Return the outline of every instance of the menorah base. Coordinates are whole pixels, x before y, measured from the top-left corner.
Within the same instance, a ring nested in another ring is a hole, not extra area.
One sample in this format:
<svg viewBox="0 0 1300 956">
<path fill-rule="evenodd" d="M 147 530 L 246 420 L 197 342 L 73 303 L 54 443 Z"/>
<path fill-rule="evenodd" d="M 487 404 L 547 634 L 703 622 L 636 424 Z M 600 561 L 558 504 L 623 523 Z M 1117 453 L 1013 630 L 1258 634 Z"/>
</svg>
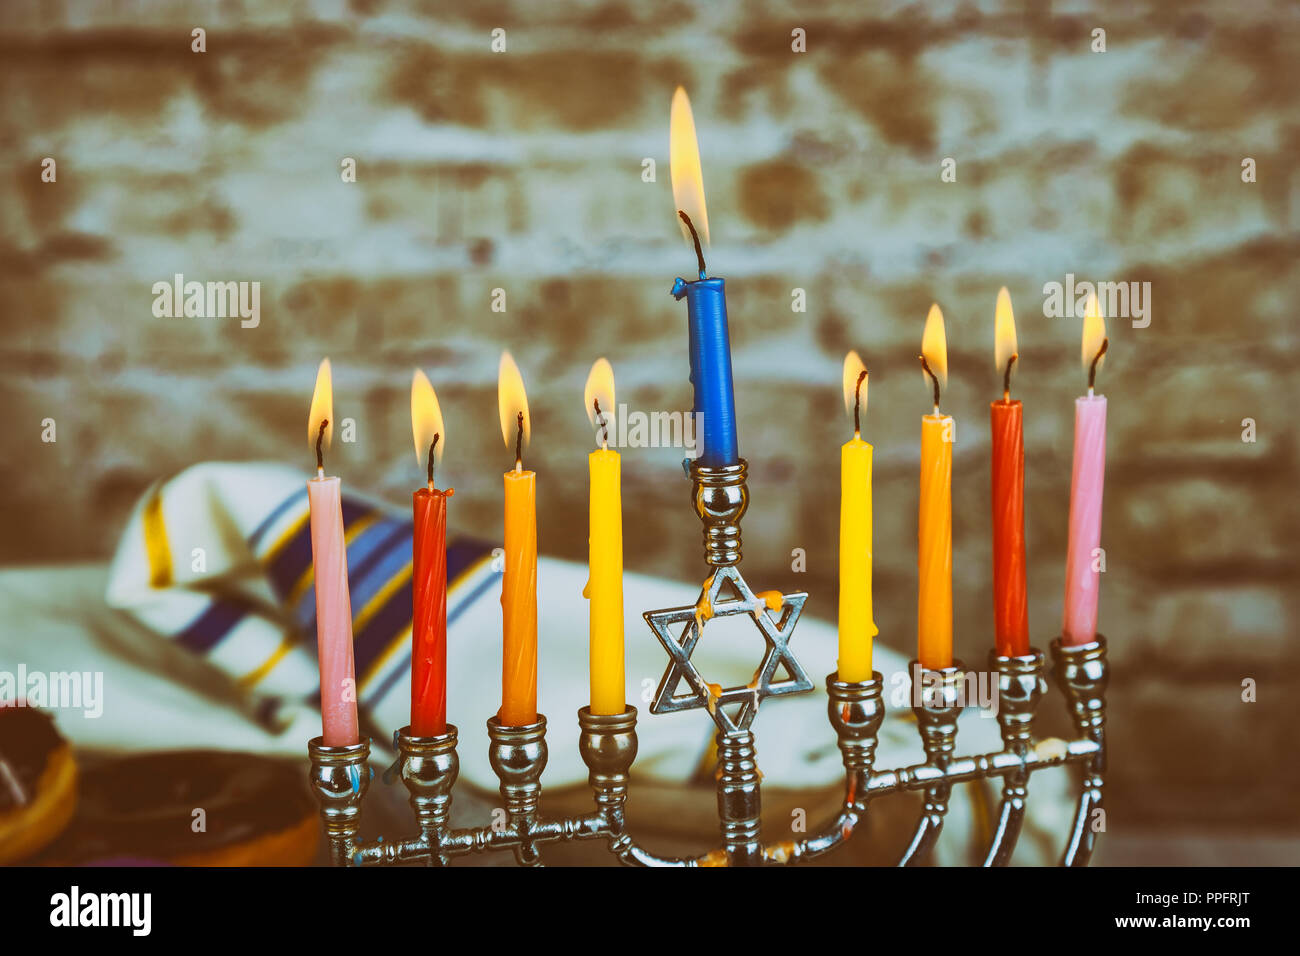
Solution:
<svg viewBox="0 0 1300 956">
<path fill-rule="evenodd" d="M 505 727 L 494 717 L 488 721 L 491 763 L 500 783 L 504 816 L 484 827 L 452 828 L 448 819 L 458 770 L 456 727 L 437 737 L 413 737 L 407 727 L 396 735 L 398 774 L 409 792 L 418 832 L 404 840 L 358 842 L 361 806 L 370 783 L 368 737 L 352 747 L 325 747 L 319 738 L 310 742 L 311 776 L 334 866 L 418 863 L 443 867 L 460 855 L 491 851 L 511 851 L 520 865 L 541 865 L 544 844 L 562 840 L 603 840 L 613 857 L 624 864 L 642 866 L 784 865 L 817 858 L 847 843 L 875 799 L 902 791 L 923 791 L 925 806 L 900 865 L 924 863 L 941 831 L 953 784 L 1002 777 L 1003 793 L 998 822 L 984 865 L 997 867 L 1009 863 L 1019 834 L 1032 772 L 1066 764 L 1080 764 L 1085 772 L 1073 825 L 1061 862 L 1068 867 L 1088 864 L 1100 829 L 1105 767 L 1105 693 L 1108 676 L 1105 639 L 1099 636 L 1095 642 L 1081 646 L 1050 645 L 1055 676 L 1080 737 L 1070 741 L 1034 738 L 1031 719 L 1046 688 L 1043 653 L 1035 651 L 1023 657 L 990 656 L 999 692 L 998 718 L 1004 746 L 999 752 L 955 757 L 958 720 L 970 674 L 959 663 L 942 671 L 927 671 L 913 663 L 913 706 L 927 759 L 920 763 L 892 770 L 874 770 L 878 735 L 885 716 L 882 674 L 860 682 L 843 682 L 834 673 L 827 678 L 828 711 L 845 767 L 845 795 L 839 814 L 805 838 L 768 844 L 762 842 L 760 778 L 752 732 L 718 733 L 720 847 L 695 857 L 661 857 L 638 845 L 627 831 L 626 808 L 630 770 L 637 752 L 635 707 L 616 715 L 594 715 L 585 707 L 578 712 L 580 752 L 588 768 L 595 809 L 585 814 L 550 819 L 540 811 L 541 779 L 547 757 L 545 717 L 522 727 Z"/>
</svg>

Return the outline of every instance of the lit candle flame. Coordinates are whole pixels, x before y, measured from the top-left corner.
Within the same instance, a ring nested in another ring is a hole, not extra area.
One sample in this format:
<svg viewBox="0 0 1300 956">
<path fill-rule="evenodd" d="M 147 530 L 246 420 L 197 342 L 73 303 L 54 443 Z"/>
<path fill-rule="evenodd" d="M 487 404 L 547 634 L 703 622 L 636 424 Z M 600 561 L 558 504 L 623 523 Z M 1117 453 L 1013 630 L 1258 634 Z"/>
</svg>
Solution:
<svg viewBox="0 0 1300 956">
<path fill-rule="evenodd" d="M 1106 338 L 1105 320 L 1100 311 L 1098 301 L 1095 294 L 1090 294 L 1086 304 L 1082 335 L 1081 361 L 1085 373 L 1089 372 L 1095 359 L 1098 371 L 1104 362 L 1104 354 L 1099 359 L 1098 355 Z"/>
<path fill-rule="evenodd" d="M 414 373 L 411 390 L 411 416 L 414 444 L 417 460 L 422 467 L 427 467 L 430 447 L 437 435 L 433 464 L 435 468 L 441 463 L 446 445 L 446 436 L 444 422 L 435 391 L 428 378 L 421 370 L 417 369 Z"/>
<path fill-rule="evenodd" d="M 516 459 L 516 469 L 521 467 L 522 452 L 527 447 L 530 437 L 530 420 L 524 383 L 518 367 L 509 352 L 503 352 L 499 363 L 498 392 L 499 410 L 503 439 L 508 449 L 515 450 L 519 431 L 519 417 L 522 413 L 522 439 Z"/>
<path fill-rule="evenodd" d="M 930 371 L 936 378 L 940 389 L 945 388 L 947 383 L 947 358 L 946 333 L 943 315 L 937 304 L 932 304 L 928 313 L 923 333 L 921 353 Z M 931 385 L 931 379 L 923 373 L 927 385 Z"/>
<path fill-rule="evenodd" d="M 331 442 L 334 423 L 332 400 L 332 378 L 330 359 L 326 358 L 321 361 L 316 378 L 309 414 L 307 429 L 309 445 L 313 450 L 317 449 L 319 440 L 321 450 L 327 449 Z M 323 440 L 321 436 L 321 423 L 325 424 Z"/>
<path fill-rule="evenodd" d="M 867 371 L 864 362 L 855 350 L 850 350 L 845 357 L 843 365 L 843 393 L 846 411 L 851 417 L 854 412 L 855 405 L 860 403 L 860 415 L 865 412 L 867 405 L 868 379 L 862 378 L 860 388 L 858 383 L 861 376 Z"/>
<path fill-rule="evenodd" d="M 615 394 L 614 376 L 611 364 L 603 356 L 594 363 L 589 373 L 584 390 L 584 403 L 589 421 L 594 429 L 600 427 L 596 417 L 595 403 L 599 403 L 602 417 L 607 423 L 614 410 Z M 602 447 L 607 447 L 607 427 L 601 430 Z"/>
<path fill-rule="evenodd" d="M 1009 391 L 1010 372 L 1008 365 L 1014 356 L 1018 357 L 1012 367 L 1019 365 L 1017 336 L 1012 306 L 1008 290 L 1004 286 L 998 293 L 995 310 L 995 362 L 998 372 L 1004 376 L 1004 392 Z"/>
<path fill-rule="evenodd" d="M 709 246 L 709 229 L 698 144 L 691 106 L 684 88 L 679 86 L 673 96 L 670 113 L 670 173 L 676 209 L 686 212 L 694 225 L 703 246 Z M 691 241 L 689 231 L 679 217 L 683 237 Z"/>
</svg>

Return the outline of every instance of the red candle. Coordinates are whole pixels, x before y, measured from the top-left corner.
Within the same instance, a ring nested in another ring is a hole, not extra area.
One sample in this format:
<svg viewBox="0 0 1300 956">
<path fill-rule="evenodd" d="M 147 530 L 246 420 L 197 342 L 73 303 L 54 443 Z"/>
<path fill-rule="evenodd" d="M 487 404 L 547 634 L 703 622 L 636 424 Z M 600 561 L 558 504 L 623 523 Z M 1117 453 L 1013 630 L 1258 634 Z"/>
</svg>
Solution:
<svg viewBox="0 0 1300 956">
<path fill-rule="evenodd" d="M 413 587 L 411 703 L 410 735 L 420 737 L 440 736 L 446 732 L 446 516 L 447 498 L 454 494 L 454 489 L 438 490 L 434 483 L 434 470 L 444 443 L 443 425 L 435 394 L 427 378 L 417 369 L 412 386 L 412 419 L 417 455 L 427 466 L 427 486 L 413 492 L 414 535 L 413 540 Z"/>
<path fill-rule="evenodd" d="M 1026 555 L 1024 535 L 1024 458 L 1021 402 L 1010 398 L 1009 391 L 1011 372 L 1018 359 L 1014 320 L 1008 291 L 1004 287 L 998 294 L 996 310 L 995 348 L 997 365 L 1003 372 L 1004 393 L 1002 400 L 991 402 L 992 469 L 993 579 L 995 635 L 997 653 L 1004 656 L 1023 656 L 1029 653 L 1026 580 Z"/>
</svg>

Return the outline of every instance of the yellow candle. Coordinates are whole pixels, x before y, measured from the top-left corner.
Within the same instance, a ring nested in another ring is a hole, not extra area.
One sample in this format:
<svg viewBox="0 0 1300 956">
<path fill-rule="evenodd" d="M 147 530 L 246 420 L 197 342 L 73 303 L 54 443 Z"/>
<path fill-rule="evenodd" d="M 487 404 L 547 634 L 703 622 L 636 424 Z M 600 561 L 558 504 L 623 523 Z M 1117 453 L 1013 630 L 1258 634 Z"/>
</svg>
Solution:
<svg viewBox="0 0 1300 956">
<path fill-rule="evenodd" d="M 589 599 L 589 651 L 590 711 L 597 715 L 618 715 L 626 711 L 624 658 L 623 564 L 620 475 L 621 463 L 619 453 L 608 448 L 608 427 L 604 416 L 614 409 L 614 380 L 611 365 L 603 357 L 593 365 L 584 394 L 584 404 L 602 447 L 589 454 L 589 578 L 583 595 Z"/>
<path fill-rule="evenodd" d="M 843 379 L 846 405 L 852 407 L 854 415 L 854 437 L 841 447 L 841 501 L 839 551 L 838 678 L 847 682 L 861 682 L 872 678 L 872 641 L 878 630 L 873 619 L 872 578 L 872 470 L 873 446 L 860 438 L 861 412 L 866 400 L 867 372 L 858 354 L 852 350 L 845 358 Z"/>
<path fill-rule="evenodd" d="M 942 315 L 937 305 L 933 305 L 927 318 L 922 348 L 922 365 L 933 386 L 934 413 L 923 416 L 922 427 L 918 549 L 918 658 L 922 666 L 929 669 L 947 668 L 952 664 L 952 545 L 951 498 L 952 446 L 955 440 L 955 420 L 939 412 L 940 386 L 946 383 L 946 338 Z"/>
<path fill-rule="evenodd" d="M 624 667 L 624 632 L 622 575 L 623 568 L 619 453 L 608 449 L 590 452 L 589 579 L 585 594 L 590 600 L 589 634 L 590 644 L 590 708 L 593 715 L 621 715 L 626 709 Z"/>
<path fill-rule="evenodd" d="M 537 720 L 537 559 L 535 473 L 522 469 L 522 453 L 529 434 L 528 410 L 522 379 L 509 353 L 502 355 L 499 377 L 499 402 L 503 433 L 508 447 L 513 446 L 515 453 L 515 469 L 504 474 L 504 570 L 502 587 L 503 637 L 502 704 L 497 717 L 506 726 L 530 725 Z"/>
</svg>

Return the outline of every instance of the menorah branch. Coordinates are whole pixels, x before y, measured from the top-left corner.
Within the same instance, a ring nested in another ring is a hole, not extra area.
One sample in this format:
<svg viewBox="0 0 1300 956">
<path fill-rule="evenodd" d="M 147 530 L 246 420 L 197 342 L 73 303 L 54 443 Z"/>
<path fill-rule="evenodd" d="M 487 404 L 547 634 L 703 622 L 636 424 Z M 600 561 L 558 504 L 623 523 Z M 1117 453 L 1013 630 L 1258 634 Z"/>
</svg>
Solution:
<svg viewBox="0 0 1300 956">
<path fill-rule="evenodd" d="M 1098 634 L 1094 642 L 1069 647 L 1057 639 L 1051 645 L 1055 674 L 1078 732 L 1095 745 L 1095 751 L 1085 765 L 1085 775 L 1069 840 L 1062 858 L 1063 866 L 1087 866 L 1094 848 L 1096 833 L 1104 826 L 1103 793 L 1106 764 L 1105 734 L 1105 695 L 1109 678 L 1105 638 Z"/>
<path fill-rule="evenodd" d="M 1032 721 L 1038 702 L 1047 686 L 1043 674 L 1043 654 L 1035 649 L 1025 656 L 1007 656 L 998 654 L 994 649 L 989 656 L 990 670 L 997 675 L 999 728 L 1006 750 L 1023 756 L 1032 744 Z M 985 859 L 985 866 L 1004 866 L 1010 861 L 1020 834 L 1027 803 L 1029 772 L 1017 770 L 1007 773 L 1003 780 L 1003 793 L 993 837 Z"/>
<path fill-rule="evenodd" d="M 871 680 L 858 683 L 841 682 L 834 673 L 827 680 L 829 714 L 843 756 L 846 776 L 844 803 L 836 816 L 803 840 L 786 841 L 765 847 L 765 863 L 792 863 L 812 859 L 846 844 L 865 817 L 870 801 L 892 793 L 935 790 L 978 779 L 1004 778 L 1004 804 L 984 865 L 1006 865 L 1013 853 L 1026 804 L 1028 779 L 1033 772 L 1073 763 L 1091 766 L 1101 749 L 1097 741 L 1087 737 L 1067 742 L 1054 738 L 1035 740 L 1032 733 L 1032 716 L 1047 685 L 1042 675 L 1044 655 L 1036 651 L 1024 657 L 1002 658 L 994 652 L 989 658 L 998 677 L 999 697 L 998 718 L 1005 746 L 1001 751 L 957 758 L 936 750 L 937 759 L 889 771 L 872 772 L 877 736 L 885 714 L 882 698 L 883 677 L 876 672 Z M 922 706 L 922 685 L 914 687 L 914 706 Z M 931 833 L 928 813 L 917 827 Z M 1085 781 L 1085 794 L 1092 786 Z"/>
<path fill-rule="evenodd" d="M 841 682 L 836 671 L 827 677 L 828 717 L 835 731 L 845 770 L 845 795 L 842 808 L 835 817 L 808 837 L 767 848 L 766 859 L 768 863 L 785 863 L 809 860 L 825 854 L 845 844 L 865 815 L 878 734 L 885 716 L 882 695 L 884 681 L 880 672 L 874 672 L 870 680 L 859 682 Z"/>
<path fill-rule="evenodd" d="M 926 669 L 914 660 L 911 666 L 913 682 L 913 707 L 927 760 L 927 766 L 943 772 L 948 768 L 955 746 L 959 715 L 963 707 L 963 685 L 965 669 L 959 661 L 941 670 Z M 899 862 L 900 866 L 916 865 L 928 855 L 942 830 L 951 792 L 951 782 L 942 774 L 935 782 L 926 787 L 924 809 L 911 842 Z"/>
</svg>

